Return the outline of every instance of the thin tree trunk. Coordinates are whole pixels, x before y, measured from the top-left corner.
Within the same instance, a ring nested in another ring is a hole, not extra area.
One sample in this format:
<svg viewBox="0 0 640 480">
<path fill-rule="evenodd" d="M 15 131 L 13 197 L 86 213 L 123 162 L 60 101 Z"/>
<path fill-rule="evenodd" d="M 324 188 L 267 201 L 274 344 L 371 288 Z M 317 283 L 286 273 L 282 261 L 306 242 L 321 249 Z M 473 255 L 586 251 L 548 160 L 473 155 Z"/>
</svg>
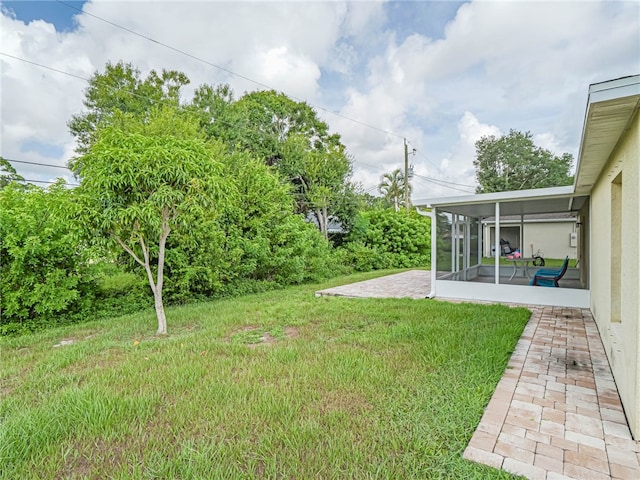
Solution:
<svg viewBox="0 0 640 480">
<path fill-rule="evenodd" d="M 167 334 L 167 325 L 162 296 L 163 282 L 163 274 L 165 258 L 166 242 L 170 232 L 169 219 L 169 210 L 165 207 L 162 212 L 162 229 L 160 234 L 158 255 L 157 272 L 157 282 L 154 278 L 150 265 L 149 251 L 141 234 L 139 237 L 139 241 L 144 258 L 142 261 L 132 249 L 127 246 L 118 236 L 114 235 L 116 240 L 134 259 L 139 264 L 144 268 L 152 291 L 154 296 L 154 302 L 158 323 L 158 327 L 157 334 Z"/>
<path fill-rule="evenodd" d="M 158 321 L 158 326 L 157 335 L 163 335 L 167 334 L 167 325 L 162 296 L 162 291 L 155 288 L 154 293 L 154 300 L 156 313 Z"/>
<path fill-rule="evenodd" d="M 328 227 L 327 210 L 325 206 L 321 208 L 315 208 L 313 211 L 315 216 L 318 223 L 318 227 L 320 231 L 324 236 L 327 241 L 328 239 Z"/>
<path fill-rule="evenodd" d="M 324 226 L 324 234 L 325 240 L 329 241 L 328 240 L 328 215 L 327 208 L 328 207 L 324 206 L 322 207 L 322 211 Z"/>
<path fill-rule="evenodd" d="M 158 329 L 157 334 L 167 334 L 167 325 L 162 296 L 163 282 L 164 279 L 163 274 L 165 259 L 165 250 L 167 238 L 170 232 L 170 228 L 168 223 L 169 215 L 169 210 L 165 207 L 162 212 L 162 230 L 159 241 L 157 272 L 157 283 L 154 292 L 155 307 L 158 320 Z"/>
</svg>

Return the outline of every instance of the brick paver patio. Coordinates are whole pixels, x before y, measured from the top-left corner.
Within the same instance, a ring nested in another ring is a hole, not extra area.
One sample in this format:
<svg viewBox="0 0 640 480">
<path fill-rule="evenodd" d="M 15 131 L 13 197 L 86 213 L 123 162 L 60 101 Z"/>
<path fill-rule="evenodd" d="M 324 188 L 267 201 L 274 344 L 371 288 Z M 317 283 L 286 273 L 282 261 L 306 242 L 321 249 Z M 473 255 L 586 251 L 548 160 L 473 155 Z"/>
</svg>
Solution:
<svg viewBox="0 0 640 480">
<path fill-rule="evenodd" d="M 588 310 L 551 307 L 529 306 L 532 315 L 513 353 L 506 369 L 464 454 L 465 458 L 532 479 L 549 480 L 574 479 L 594 480 L 603 479 L 640 479 L 640 443 L 632 439 L 619 397 L 596 325 Z M 316 295 L 339 295 L 353 297 L 400 297 L 423 298 L 430 292 L 430 273 L 426 271 L 412 271 L 317 292 Z"/>
<path fill-rule="evenodd" d="M 316 292 L 316 296 L 342 296 L 358 298 L 406 298 L 423 299 L 430 293 L 431 287 L 431 272 L 423 270 L 412 270 L 404 272 L 342 286 L 327 289 Z"/>
</svg>

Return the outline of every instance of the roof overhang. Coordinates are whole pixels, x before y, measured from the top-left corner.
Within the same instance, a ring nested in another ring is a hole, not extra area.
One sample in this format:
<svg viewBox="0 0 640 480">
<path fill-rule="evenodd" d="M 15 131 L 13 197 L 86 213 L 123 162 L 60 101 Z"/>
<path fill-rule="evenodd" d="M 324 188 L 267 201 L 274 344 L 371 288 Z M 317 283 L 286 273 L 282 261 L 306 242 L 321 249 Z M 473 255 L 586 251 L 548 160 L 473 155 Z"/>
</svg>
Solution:
<svg viewBox="0 0 640 480">
<path fill-rule="evenodd" d="M 624 133 L 629 127 L 640 105 L 640 75 L 636 75 L 590 85 L 580 148 L 577 163 L 574 187 L 576 193 L 583 194 L 588 194 L 597 180 L 601 172 Z"/>
<path fill-rule="evenodd" d="M 522 215 L 548 213 L 578 212 L 588 199 L 588 196 L 575 194 L 572 186 L 563 186 L 548 188 L 501 192 L 419 200 L 413 203 L 417 206 L 434 207 L 440 211 L 473 217 L 489 217 L 495 215 L 495 204 L 500 202 L 500 215 Z"/>
</svg>

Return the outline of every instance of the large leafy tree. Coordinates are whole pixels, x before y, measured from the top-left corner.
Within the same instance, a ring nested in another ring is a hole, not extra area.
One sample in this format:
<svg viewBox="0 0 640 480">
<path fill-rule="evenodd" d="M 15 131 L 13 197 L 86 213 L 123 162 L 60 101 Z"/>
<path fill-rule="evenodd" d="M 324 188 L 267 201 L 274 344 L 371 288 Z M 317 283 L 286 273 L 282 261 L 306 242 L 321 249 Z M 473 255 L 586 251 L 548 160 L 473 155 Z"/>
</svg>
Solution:
<svg viewBox="0 0 640 480">
<path fill-rule="evenodd" d="M 96 133 L 100 126 L 113 125 L 121 121 L 123 112 L 143 119 L 147 118 L 154 107 L 179 105 L 181 88 L 189 83 L 187 76 L 182 72 L 171 70 L 163 70 L 159 73 L 153 70 L 144 79 L 139 70 L 131 64 L 122 61 L 117 63 L 107 63 L 103 72 L 96 72 L 91 78 L 85 93 L 84 105 L 86 109 L 83 113 L 73 116 L 68 123 L 71 133 L 76 138 L 78 154 L 86 153 L 96 140 Z"/>
<path fill-rule="evenodd" d="M 202 86 L 196 92 L 192 106 L 200 112 L 201 124 L 208 134 L 225 141 L 231 149 L 251 152 L 276 171 L 292 188 L 292 192 L 296 199 L 297 212 L 314 217 L 319 228 L 326 236 L 328 223 L 331 217 L 338 219 L 347 227 L 354 213 L 354 186 L 350 181 L 352 165 L 339 135 L 330 133 L 328 125 L 319 119 L 315 111 L 307 103 L 294 101 L 285 95 L 274 91 L 260 91 L 246 94 L 236 101 L 226 85 L 218 87 Z"/>
<path fill-rule="evenodd" d="M 222 185 L 220 157 L 224 155 L 224 145 L 205 141 L 196 120 L 170 107 L 161 107 L 152 110 L 144 122 L 134 115 L 124 116 L 121 125 L 112 125 L 96 130 L 95 141 L 85 154 L 71 164 L 81 181 L 79 192 L 85 201 L 85 222 L 92 227 L 95 238 L 104 238 L 118 245 L 143 267 L 154 296 L 158 325 L 158 334 L 165 334 L 167 330 L 163 299 L 164 271 L 167 240 L 173 230 L 189 229 L 189 221 L 214 215 L 227 195 L 221 194 Z"/>
<path fill-rule="evenodd" d="M 321 232 L 327 237 L 329 217 L 342 218 L 347 224 L 349 204 L 356 204 L 352 194 L 354 187 L 347 179 L 351 176 L 351 165 L 344 152 L 344 148 L 340 143 L 330 144 L 322 149 L 309 148 L 308 137 L 302 134 L 288 136 L 281 146 L 281 155 L 276 166 L 278 171 L 292 186 L 293 192 L 296 197 L 299 212 L 304 213 L 310 212 L 314 217 Z"/>
<path fill-rule="evenodd" d="M 284 180 L 292 185 L 292 194 L 296 197 L 297 212 L 315 217 L 317 225 L 326 234 L 329 217 L 338 218 L 347 228 L 355 214 L 354 187 L 350 181 L 351 163 L 339 135 L 329 133 L 328 125 L 319 119 L 315 111 L 306 103 L 295 101 L 283 94 L 272 91 L 251 92 L 236 100 L 229 85 L 202 85 L 197 88 L 190 103 L 180 104 L 181 88 L 190 81 L 182 72 L 163 70 L 160 74 L 152 70 L 146 78 L 131 64 L 120 62 L 116 64 L 107 63 L 104 71 L 94 74 L 85 93 L 85 112 L 74 116 L 68 124 L 77 141 L 77 153 L 84 154 L 95 143 L 98 130 L 107 125 L 123 127 L 127 117 L 134 116 L 143 122 L 147 121 L 153 108 L 163 104 L 191 111 L 198 119 L 200 126 L 208 137 L 223 141 L 230 151 L 245 151 L 251 153 L 276 170 Z"/>
<path fill-rule="evenodd" d="M 478 184 L 476 193 L 484 193 L 549 187 L 567 185 L 573 181 L 570 171 L 573 159 L 572 155 L 567 153 L 557 156 L 548 150 L 535 145 L 530 132 L 523 133 L 515 130 L 510 130 L 509 134 L 501 137 L 485 136 L 476 142 L 476 158 L 474 162 Z"/>
<path fill-rule="evenodd" d="M 396 169 L 391 172 L 383 174 L 380 182 L 378 186 L 378 190 L 382 194 L 389 204 L 393 206 L 396 212 L 398 211 L 401 205 L 404 205 L 405 189 L 409 188 L 409 194 L 411 191 L 411 186 L 409 183 L 405 183 L 404 176 L 400 169 Z"/>
</svg>

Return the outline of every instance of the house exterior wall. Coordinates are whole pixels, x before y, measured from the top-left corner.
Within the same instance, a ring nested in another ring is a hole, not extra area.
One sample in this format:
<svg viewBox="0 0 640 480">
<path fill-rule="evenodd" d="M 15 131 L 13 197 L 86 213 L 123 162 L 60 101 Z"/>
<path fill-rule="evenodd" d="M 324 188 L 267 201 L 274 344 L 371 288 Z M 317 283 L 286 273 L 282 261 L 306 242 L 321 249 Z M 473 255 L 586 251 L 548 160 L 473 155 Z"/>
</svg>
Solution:
<svg viewBox="0 0 640 480">
<path fill-rule="evenodd" d="M 563 259 L 567 256 L 571 259 L 577 259 L 577 247 L 570 247 L 570 234 L 576 232 L 576 223 L 573 219 L 566 221 L 542 222 L 525 222 L 524 227 L 524 245 L 522 245 L 521 251 L 525 257 L 531 257 L 531 244 L 533 243 L 534 252 L 540 250 L 544 257 Z M 495 226 L 491 223 L 485 228 L 484 251 L 484 256 L 488 257 L 493 255 L 491 249 L 494 244 Z M 519 243 L 519 234 L 520 224 L 506 223 L 501 223 L 501 237 L 511 241 L 511 237 L 502 233 L 504 229 L 511 231 L 516 228 L 518 233 L 516 236 Z M 516 244 L 512 243 L 512 247 L 521 246 Z"/>
<path fill-rule="evenodd" d="M 640 347 L 640 310 L 639 306 L 640 278 L 640 119 L 637 111 L 629 129 L 624 134 L 603 170 L 592 190 L 590 206 L 590 269 L 591 309 L 599 330 L 634 437 L 640 440 L 640 358 L 638 354 Z"/>
<path fill-rule="evenodd" d="M 570 234 L 575 232 L 575 221 L 570 222 L 540 223 L 524 224 L 525 235 L 524 233 L 525 248 L 524 252 L 527 257 L 531 254 L 531 244 L 533 243 L 534 252 L 539 249 L 546 258 L 564 258 L 568 255 L 570 259 L 575 259 L 577 255 L 577 248 L 570 245 Z"/>
<path fill-rule="evenodd" d="M 578 260 L 580 267 L 580 280 L 583 288 L 590 288 L 589 282 L 590 262 L 590 237 L 591 225 L 589 204 L 588 201 L 580 212 L 578 217 L 579 225 L 577 225 L 579 246 L 578 251 Z"/>
</svg>

